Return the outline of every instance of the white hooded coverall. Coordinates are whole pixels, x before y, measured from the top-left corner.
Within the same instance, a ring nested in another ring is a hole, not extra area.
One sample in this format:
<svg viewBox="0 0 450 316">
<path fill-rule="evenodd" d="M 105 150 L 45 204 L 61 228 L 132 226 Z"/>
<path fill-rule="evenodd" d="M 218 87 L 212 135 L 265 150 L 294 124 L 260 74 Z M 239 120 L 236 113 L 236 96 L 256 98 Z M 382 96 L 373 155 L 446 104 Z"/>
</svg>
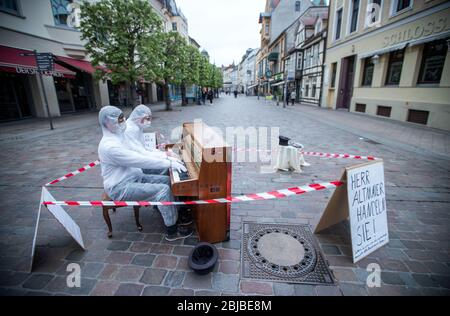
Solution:
<svg viewBox="0 0 450 316">
<path fill-rule="evenodd" d="M 151 126 L 151 122 L 144 120 L 148 117 L 152 115 L 151 109 L 144 105 L 138 105 L 132 112 L 127 122 L 127 127 L 124 134 L 124 142 L 128 149 L 135 151 L 144 155 L 149 156 L 156 158 L 163 159 L 167 159 L 167 154 L 158 150 L 150 151 L 145 148 L 144 133 L 144 129 Z M 168 175 L 168 168 L 161 167 L 154 169 L 145 169 L 142 171 L 146 174 L 164 175 Z"/>
<path fill-rule="evenodd" d="M 105 191 L 113 200 L 120 201 L 161 201 L 168 202 L 174 200 L 170 187 L 170 180 L 167 176 L 149 175 L 144 175 L 141 169 L 147 169 L 170 168 L 171 164 L 170 160 L 144 155 L 126 148 L 124 144 L 124 132 L 126 127 L 125 122 L 119 125 L 118 118 L 123 114 L 120 109 L 111 106 L 107 106 L 102 108 L 99 114 L 99 120 L 103 133 L 103 137 L 99 145 L 98 151 L 104 184 Z M 178 217 L 177 209 L 173 206 L 158 207 L 166 226 L 170 227 L 176 224 Z"/>
</svg>

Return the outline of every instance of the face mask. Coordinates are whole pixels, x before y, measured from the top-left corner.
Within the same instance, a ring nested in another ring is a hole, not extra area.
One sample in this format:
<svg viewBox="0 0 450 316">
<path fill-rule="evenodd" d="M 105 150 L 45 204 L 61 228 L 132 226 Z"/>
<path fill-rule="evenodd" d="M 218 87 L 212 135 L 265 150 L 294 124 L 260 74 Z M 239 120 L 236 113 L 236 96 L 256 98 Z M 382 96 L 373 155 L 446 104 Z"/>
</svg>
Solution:
<svg viewBox="0 0 450 316">
<path fill-rule="evenodd" d="M 151 121 L 147 121 L 147 120 L 143 122 L 142 126 L 145 128 L 151 127 L 152 123 Z"/>
</svg>

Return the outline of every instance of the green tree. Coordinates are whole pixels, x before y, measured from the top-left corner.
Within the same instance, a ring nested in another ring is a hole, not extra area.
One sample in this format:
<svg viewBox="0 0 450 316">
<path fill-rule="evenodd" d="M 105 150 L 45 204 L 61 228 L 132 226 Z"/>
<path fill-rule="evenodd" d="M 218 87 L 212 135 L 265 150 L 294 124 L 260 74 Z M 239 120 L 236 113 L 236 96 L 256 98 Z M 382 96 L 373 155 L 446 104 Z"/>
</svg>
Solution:
<svg viewBox="0 0 450 316">
<path fill-rule="evenodd" d="M 163 83 L 164 89 L 164 94 L 167 111 L 171 111 L 170 84 L 174 84 L 181 85 L 185 77 L 184 75 L 184 71 L 186 56 L 185 58 L 187 44 L 186 40 L 177 32 L 170 32 L 166 33 L 161 33 L 156 36 L 156 41 L 159 45 L 157 49 L 160 56 L 157 65 L 157 69 L 150 71 Z M 150 51 L 154 47 L 154 43 L 152 39 L 149 42 Z"/>
<path fill-rule="evenodd" d="M 184 57 L 182 65 L 180 65 L 182 72 L 181 92 L 182 96 L 182 106 L 185 106 L 187 104 L 186 93 L 186 86 L 192 84 L 198 84 L 200 77 L 200 69 L 201 57 L 202 57 L 197 48 L 191 45 L 186 45 L 184 49 L 183 57 Z"/>
<path fill-rule="evenodd" d="M 131 97 L 131 104 L 135 106 L 136 98 L 136 81 L 145 77 L 157 76 L 151 69 L 157 67 L 160 54 L 151 52 L 158 52 L 157 36 L 162 33 L 162 23 L 159 17 L 153 10 L 148 0 L 103 0 L 95 3 L 83 2 L 81 9 L 81 22 L 80 26 L 81 38 L 87 41 L 86 47 L 94 66 L 106 65 L 108 73 L 103 70 L 97 70 L 96 75 L 97 79 L 108 75 L 114 83 L 125 82 L 128 88 L 128 93 Z"/>
</svg>

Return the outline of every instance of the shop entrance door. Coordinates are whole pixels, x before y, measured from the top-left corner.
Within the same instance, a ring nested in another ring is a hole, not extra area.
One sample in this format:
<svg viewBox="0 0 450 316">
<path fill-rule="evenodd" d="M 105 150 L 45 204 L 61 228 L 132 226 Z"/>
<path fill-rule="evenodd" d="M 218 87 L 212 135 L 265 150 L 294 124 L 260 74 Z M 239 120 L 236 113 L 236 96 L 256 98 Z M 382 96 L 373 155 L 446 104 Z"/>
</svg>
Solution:
<svg viewBox="0 0 450 316">
<path fill-rule="evenodd" d="M 349 109 L 351 101 L 353 94 L 354 76 L 355 68 L 355 56 L 351 56 L 343 59 L 341 63 L 341 68 L 339 88 L 339 92 L 337 100 L 337 108 Z"/>
<path fill-rule="evenodd" d="M 22 119 L 32 116 L 30 104 L 29 87 L 26 75 L 11 74 L 0 72 L 0 121 L 6 121 Z"/>
</svg>

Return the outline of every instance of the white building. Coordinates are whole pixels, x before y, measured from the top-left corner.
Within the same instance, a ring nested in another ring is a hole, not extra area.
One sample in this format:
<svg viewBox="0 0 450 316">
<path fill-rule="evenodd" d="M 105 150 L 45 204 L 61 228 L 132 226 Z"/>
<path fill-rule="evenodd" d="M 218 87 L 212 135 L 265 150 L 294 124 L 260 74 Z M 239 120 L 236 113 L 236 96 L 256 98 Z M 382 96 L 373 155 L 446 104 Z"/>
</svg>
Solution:
<svg viewBox="0 0 450 316">
<path fill-rule="evenodd" d="M 44 88 L 48 101 L 51 116 L 59 116 L 64 113 L 93 109 L 109 104 L 108 87 L 106 82 L 96 82 L 92 75 L 95 70 L 90 63 L 79 32 L 73 26 L 77 5 L 67 0 L 9 0 L 0 2 L 0 108 L 0 121 L 19 119 L 29 117 L 47 117 L 47 112 L 42 91 Z M 36 71 L 36 63 L 33 56 L 22 56 L 34 50 L 43 53 L 52 53 L 56 58 L 55 71 L 44 73 L 42 87 Z"/>
<path fill-rule="evenodd" d="M 256 74 L 256 57 L 260 50 L 258 49 L 248 49 L 240 65 L 239 80 L 240 87 L 243 88 L 239 90 L 249 95 L 255 95 L 256 93 L 255 87 L 257 87 Z"/>
</svg>

